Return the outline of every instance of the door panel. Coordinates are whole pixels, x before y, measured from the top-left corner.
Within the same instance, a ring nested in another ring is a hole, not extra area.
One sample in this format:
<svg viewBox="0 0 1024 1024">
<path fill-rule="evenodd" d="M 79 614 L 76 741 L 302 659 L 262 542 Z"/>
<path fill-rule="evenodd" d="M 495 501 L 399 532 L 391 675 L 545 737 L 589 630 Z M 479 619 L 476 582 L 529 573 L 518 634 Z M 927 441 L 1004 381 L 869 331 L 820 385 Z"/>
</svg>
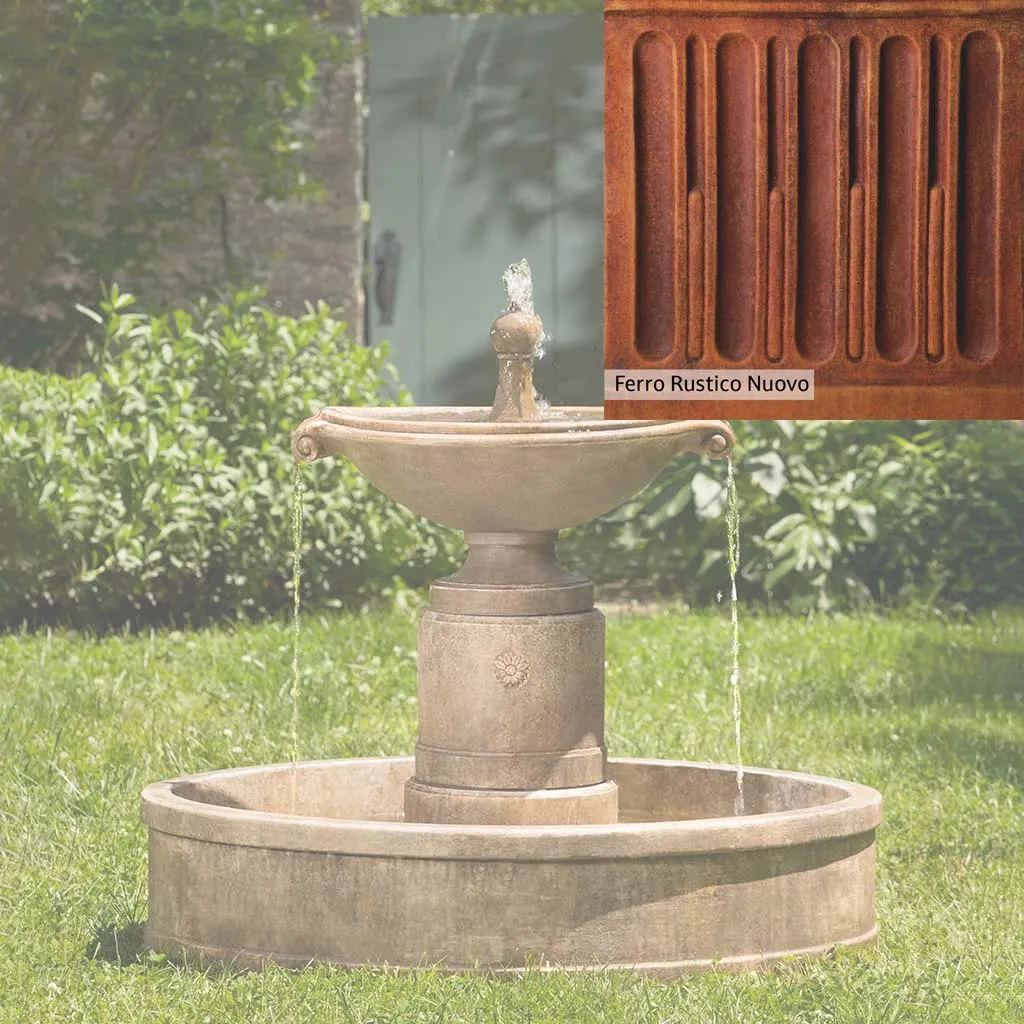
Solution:
<svg viewBox="0 0 1024 1024">
<path fill-rule="evenodd" d="M 420 404 L 490 404 L 494 396 L 496 365 L 489 341 L 489 326 L 505 305 L 500 276 L 509 264 L 525 256 L 533 271 L 536 307 L 549 337 L 535 376 L 539 391 L 554 404 L 602 402 L 602 218 L 603 82 L 601 14 L 571 15 L 376 18 L 370 20 L 368 59 L 368 191 L 371 215 L 368 317 L 371 342 L 388 341 L 402 380 Z"/>
</svg>

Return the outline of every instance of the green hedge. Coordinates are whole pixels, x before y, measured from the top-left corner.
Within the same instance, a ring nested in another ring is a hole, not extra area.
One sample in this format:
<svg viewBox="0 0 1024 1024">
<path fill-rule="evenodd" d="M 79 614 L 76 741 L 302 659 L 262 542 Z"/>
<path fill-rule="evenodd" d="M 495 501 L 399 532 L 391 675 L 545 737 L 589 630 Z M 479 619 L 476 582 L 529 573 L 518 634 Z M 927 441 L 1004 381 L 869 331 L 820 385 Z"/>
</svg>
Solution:
<svg viewBox="0 0 1024 1024">
<path fill-rule="evenodd" d="M 395 387 L 384 351 L 353 345 L 325 305 L 292 319 L 255 304 L 258 296 L 243 293 L 227 304 L 202 304 L 195 315 L 148 316 L 132 310 L 133 298 L 114 289 L 92 316 L 99 336 L 92 344 L 95 371 L 74 379 L 0 368 L 0 624 L 52 621 L 101 627 L 144 622 L 199 622 L 228 615 L 266 613 L 290 602 L 292 461 L 288 437 L 295 424 L 324 405 L 385 404 Z M 307 511 L 305 600 L 315 603 L 360 599 L 387 587 L 398 573 L 416 585 L 449 567 L 461 542 L 388 501 L 348 463 L 334 460 L 303 467 Z"/>
<path fill-rule="evenodd" d="M 975 607 L 1024 601 L 1024 431 L 1014 422 L 813 422 L 771 421 L 737 423 L 735 461 L 741 520 L 741 591 L 746 599 L 785 604 L 790 608 L 825 608 L 871 603 L 944 603 Z M 642 495 L 603 520 L 572 532 L 562 541 L 563 560 L 586 569 L 597 580 L 643 582 L 651 591 L 681 595 L 701 603 L 728 589 L 725 559 L 725 466 L 679 459 Z"/>
<path fill-rule="evenodd" d="M 258 305 L 255 294 L 158 317 L 134 312 L 132 298 L 113 290 L 92 317 L 94 372 L 71 379 L 0 367 L 0 626 L 51 621 L 102 628 L 150 622 L 196 624 L 227 616 L 268 614 L 291 603 L 291 429 L 324 404 L 367 405 L 406 401 L 381 350 L 354 345 L 324 305 L 291 319 Z M 736 472 L 741 512 L 741 591 L 744 598 L 802 608 L 913 601 L 980 606 L 1024 601 L 1024 432 L 1016 423 L 829 423 L 781 421 L 737 424 Z M 631 503 L 596 522 L 567 533 L 561 543 L 562 560 L 600 582 L 706 602 L 727 591 L 724 518 L 725 466 L 683 457 Z M 333 460 L 303 467 L 306 514 L 302 600 L 314 606 L 359 602 L 446 574 L 460 558 L 462 538 L 419 519 L 385 498 L 346 461 Z"/>
</svg>

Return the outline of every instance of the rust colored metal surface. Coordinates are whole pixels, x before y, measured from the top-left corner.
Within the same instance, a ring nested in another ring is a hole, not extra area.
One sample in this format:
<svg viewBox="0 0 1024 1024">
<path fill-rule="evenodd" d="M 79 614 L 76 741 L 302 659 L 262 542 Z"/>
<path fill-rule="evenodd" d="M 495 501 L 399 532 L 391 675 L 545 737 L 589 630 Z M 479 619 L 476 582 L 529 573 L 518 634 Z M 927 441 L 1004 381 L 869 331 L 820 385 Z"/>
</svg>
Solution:
<svg viewBox="0 0 1024 1024">
<path fill-rule="evenodd" d="M 858 0 L 606 0 L 605 361 L 607 369 L 815 370 L 815 401 L 613 401 L 605 404 L 608 418 L 723 416 L 738 418 L 1024 418 L 1024 1 Z"/>
</svg>

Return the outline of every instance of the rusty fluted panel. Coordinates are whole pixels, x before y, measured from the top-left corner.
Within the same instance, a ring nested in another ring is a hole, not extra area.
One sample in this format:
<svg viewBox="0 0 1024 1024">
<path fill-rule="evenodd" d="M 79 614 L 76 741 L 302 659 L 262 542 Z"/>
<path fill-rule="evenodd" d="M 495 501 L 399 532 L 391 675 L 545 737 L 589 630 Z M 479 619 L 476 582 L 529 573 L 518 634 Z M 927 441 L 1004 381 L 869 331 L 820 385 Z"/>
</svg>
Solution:
<svg viewBox="0 0 1024 1024">
<path fill-rule="evenodd" d="M 865 335 L 866 215 L 866 189 L 869 178 L 869 96 L 870 66 L 867 45 L 863 38 L 855 36 L 851 39 L 849 55 L 848 119 L 849 225 L 847 347 L 847 356 L 854 363 L 859 362 L 865 354 Z"/>
<path fill-rule="evenodd" d="M 839 14 L 833 0 L 606 0 L 606 365 L 612 368 L 815 369 L 816 402 L 722 402 L 721 413 L 738 418 L 1024 418 L 1024 89 L 1024 0 L 848 0 Z M 606 416 L 675 418 L 709 414 L 711 403 L 608 402 Z M 665 254 L 636 255 L 644 237 L 664 238 Z M 673 71 L 645 68 L 645 51 L 654 67 L 671 51 Z M 650 165 L 659 144 L 672 152 Z"/>
<path fill-rule="evenodd" d="M 927 334 L 926 349 L 928 358 L 934 361 L 942 359 L 945 346 L 945 330 L 949 315 L 944 283 L 949 277 L 945 254 L 953 249 L 947 242 L 946 198 L 949 193 L 949 165 L 951 116 L 950 41 L 945 38 L 933 35 L 930 46 L 928 183 L 929 192 L 927 250 Z"/>
<path fill-rule="evenodd" d="M 824 34 L 805 39 L 799 49 L 797 86 L 799 98 L 797 129 L 799 146 L 798 179 L 798 238 L 797 324 L 796 347 L 806 361 L 821 362 L 832 354 L 836 340 L 838 312 L 837 270 L 838 254 L 838 224 L 840 63 L 837 44 Z"/>
<path fill-rule="evenodd" d="M 705 277 L 707 272 L 704 241 L 705 229 L 705 173 L 707 138 L 706 123 L 707 106 L 705 48 L 703 38 L 691 37 L 686 40 L 686 88 L 683 103 L 685 111 L 685 155 L 687 186 L 686 226 L 688 243 L 687 276 L 687 363 L 699 362 L 703 355 L 703 338 L 705 299 Z"/>
<path fill-rule="evenodd" d="M 639 360 L 635 345 L 636 312 L 636 230 L 637 202 L 634 127 L 634 45 L 642 31 L 616 31 L 615 23 L 606 19 L 604 37 L 605 119 L 604 163 L 605 195 L 604 296 L 606 345 L 609 351 L 616 348 L 629 352 L 629 359 Z"/>
<path fill-rule="evenodd" d="M 770 362 L 777 363 L 783 358 L 786 317 L 785 282 L 792 277 L 786 261 L 787 211 L 785 202 L 788 164 L 787 144 L 790 120 L 787 100 L 789 53 L 784 39 L 771 38 L 767 46 L 766 91 L 767 155 L 768 225 L 766 337 L 766 356 Z"/>
</svg>

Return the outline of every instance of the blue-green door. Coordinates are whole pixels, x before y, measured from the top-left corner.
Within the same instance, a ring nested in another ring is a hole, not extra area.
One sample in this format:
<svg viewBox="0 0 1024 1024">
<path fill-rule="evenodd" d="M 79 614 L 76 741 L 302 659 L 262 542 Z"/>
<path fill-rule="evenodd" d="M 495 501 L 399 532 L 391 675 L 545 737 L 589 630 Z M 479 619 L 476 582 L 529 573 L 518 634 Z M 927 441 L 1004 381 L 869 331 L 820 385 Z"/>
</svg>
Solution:
<svg viewBox="0 0 1024 1024">
<path fill-rule="evenodd" d="M 491 404 L 496 371 L 487 333 L 505 301 L 500 278 L 507 265 L 525 256 L 533 268 L 535 303 L 549 339 L 535 379 L 544 397 L 556 404 L 602 404 L 602 285 L 603 65 L 601 13 L 472 17 L 434 16 L 370 19 L 368 42 L 368 193 L 371 221 L 367 313 L 371 342 L 388 341 L 403 382 L 421 404 Z"/>
</svg>

